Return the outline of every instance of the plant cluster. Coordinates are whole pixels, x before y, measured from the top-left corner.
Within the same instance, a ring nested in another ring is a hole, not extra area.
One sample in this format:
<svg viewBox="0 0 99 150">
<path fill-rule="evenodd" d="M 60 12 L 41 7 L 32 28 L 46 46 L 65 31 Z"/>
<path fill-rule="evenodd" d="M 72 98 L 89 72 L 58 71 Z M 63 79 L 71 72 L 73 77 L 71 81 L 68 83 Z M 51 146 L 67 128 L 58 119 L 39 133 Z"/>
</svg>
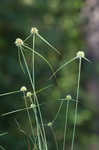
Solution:
<svg viewBox="0 0 99 150">
<path fill-rule="evenodd" d="M 38 29 L 34 27 L 32 27 L 29 35 L 25 40 L 20 39 L 22 38 L 17 38 L 15 42 L 15 46 L 16 45 L 18 49 L 18 53 L 19 63 L 24 75 L 26 71 L 28 75 L 28 79 L 31 85 L 31 90 L 28 90 L 23 84 L 19 90 L 6 93 L 0 94 L 0 97 L 5 96 L 12 94 L 19 93 L 21 92 L 24 100 L 25 107 L 21 109 L 15 110 L 3 114 L 2 113 L 0 117 L 2 117 L 15 113 L 23 111 L 27 111 L 28 123 L 30 127 L 31 134 L 29 135 L 22 129 L 18 121 L 15 119 L 18 128 L 23 134 L 27 136 L 28 146 L 30 145 L 31 149 L 38 150 L 50 150 L 47 139 L 47 134 L 45 128 L 49 127 L 52 133 L 56 147 L 57 150 L 59 150 L 59 144 L 58 144 L 56 135 L 54 129 L 54 125 L 61 112 L 62 106 L 63 106 L 65 101 L 66 105 L 65 112 L 65 117 L 64 132 L 63 141 L 61 145 L 61 149 L 63 150 L 67 149 L 66 146 L 66 139 L 68 124 L 68 119 L 69 105 L 71 101 L 75 103 L 74 118 L 74 123 L 73 128 L 71 145 L 70 150 L 74 150 L 75 132 L 77 120 L 77 116 L 78 104 L 80 100 L 79 95 L 80 85 L 81 69 L 82 59 L 89 62 L 89 61 L 86 57 L 84 52 L 82 51 L 78 51 L 76 55 L 71 59 L 67 61 L 62 65 L 55 71 L 54 70 L 50 62 L 43 55 L 36 51 L 35 44 L 36 38 L 39 38 L 53 50 L 58 54 L 61 55 L 61 53 L 54 47 L 44 38 L 40 35 Z M 50 122 L 45 123 L 43 120 L 41 108 L 43 104 L 40 104 L 37 94 L 50 87 L 52 87 L 49 85 L 41 89 L 37 91 L 36 92 L 35 75 L 35 55 L 36 55 L 41 59 L 48 65 L 50 69 L 52 74 L 49 79 L 51 80 L 54 76 L 56 79 L 56 73 L 71 63 L 77 60 L 78 60 L 78 74 L 77 81 L 76 98 L 74 98 L 69 94 L 64 98 L 59 97 L 60 105 L 57 112 L 54 117 Z M 32 72 L 30 69 L 26 58 L 25 53 L 30 53 L 31 57 Z M 32 40 L 32 47 L 26 42 L 31 38 Z M 0 135 L 2 136 L 6 134 L 10 134 L 5 132 Z M 34 118 L 35 122 L 35 129 L 34 126 L 33 119 L 31 118 Z M 1 149 L 5 149 L 2 147 L 1 145 Z"/>
</svg>

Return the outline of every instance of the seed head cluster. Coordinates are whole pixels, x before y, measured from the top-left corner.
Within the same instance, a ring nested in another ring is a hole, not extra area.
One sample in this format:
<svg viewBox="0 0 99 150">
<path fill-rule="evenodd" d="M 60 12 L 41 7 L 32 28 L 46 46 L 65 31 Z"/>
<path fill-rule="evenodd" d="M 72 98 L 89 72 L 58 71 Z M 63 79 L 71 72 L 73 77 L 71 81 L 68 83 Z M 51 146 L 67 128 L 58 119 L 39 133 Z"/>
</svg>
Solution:
<svg viewBox="0 0 99 150">
<path fill-rule="evenodd" d="M 46 125 L 50 127 L 52 126 L 52 122 L 50 122 Z"/>
<path fill-rule="evenodd" d="M 32 95 L 32 93 L 31 92 L 27 92 L 26 96 L 29 97 L 33 96 Z"/>
<path fill-rule="evenodd" d="M 35 104 L 30 104 L 32 105 L 29 107 L 34 108 L 37 106 Z"/>
<path fill-rule="evenodd" d="M 66 98 L 66 100 L 71 100 L 72 99 L 71 95 L 67 95 Z"/>
<path fill-rule="evenodd" d="M 84 58 L 85 56 L 85 55 L 84 51 L 78 51 L 77 53 L 77 57 L 80 58 Z"/>
<path fill-rule="evenodd" d="M 17 38 L 15 42 L 16 46 L 21 47 L 24 43 L 22 39 L 18 38 Z"/>
<path fill-rule="evenodd" d="M 35 33 L 36 35 L 38 33 L 38 29 L 36 27 L 32 27 L 30 33 L 33 34 Z"/>
<path fill-rule="evenodd" d="M 27 89 L 25 86 L 22 86 L 20 89 L 20 91 L 24 92 L 28 90 Z"/>
</svg>

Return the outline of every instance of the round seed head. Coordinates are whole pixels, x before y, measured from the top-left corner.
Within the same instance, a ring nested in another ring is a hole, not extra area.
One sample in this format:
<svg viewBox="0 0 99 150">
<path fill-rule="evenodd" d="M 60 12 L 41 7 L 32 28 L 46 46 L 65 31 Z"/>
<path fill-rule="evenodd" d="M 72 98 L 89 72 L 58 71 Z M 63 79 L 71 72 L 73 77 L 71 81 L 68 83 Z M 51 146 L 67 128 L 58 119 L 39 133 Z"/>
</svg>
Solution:
<svg viewBox="0 0 99 150">
<path fill-rule="evenodd" d="M 82 58 L 86 57 L 85 56 L 85 53 L 82 51 L 78 51 L 77 53 L 77 57 Z"/>
<path fill-rule="evenodd" d="M 67 95 L 66 98 L 66 100 L 71 100 L 72 99 L 71 95 Z"/>
<path fill-rule="evenodd" d="M 32 95 L 32 93 L 31 92 L 27 92 L 26 96 L 29 97 L 33 96 Z"/>
<path fill-rule="evenodd" d="M 46 125 L 50 127 L 52 126 L 52 122 L 50 122 Z"/>
<path fill-rule="evenodd" d="M 16 46 L 18 46 L 19 47 L 23 45 L 23 43 L 22 39 L 18 38 L 17 38 L 15 42 Z"/>
<path fill-rule="evenodd" d="M 31 108 L 35 108 L 37 106 L 35 104 L 31 104 L 30 106 Z"/>
<path fill-rule="evenodd" d="M 27 89 L 25 86 L 22 86 L 20 89 L 20 91 L 24 92 L 28 90 Z"/>
<path fill-rule="evenodd" d="M 38 33 L 38 29 L 36 27 L 32 27 L 30 33 L 33 34 L 33 33 L 37 34 Z"/>
</svg>

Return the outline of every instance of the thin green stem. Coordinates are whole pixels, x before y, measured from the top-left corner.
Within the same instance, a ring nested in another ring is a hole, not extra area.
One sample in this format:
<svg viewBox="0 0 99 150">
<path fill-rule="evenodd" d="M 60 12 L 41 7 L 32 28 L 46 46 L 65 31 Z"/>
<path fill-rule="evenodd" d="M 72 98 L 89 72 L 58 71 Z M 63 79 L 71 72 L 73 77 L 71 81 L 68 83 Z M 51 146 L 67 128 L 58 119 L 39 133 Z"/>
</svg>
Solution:
<svg viewBox="0 0 99 150">
<path fill-rule="evenodd" d="M 65 142 L 66 138 L 67 126 L 68 114 L 69 106 L 69 102 L 71 101 L 67 100 L 66 112 L 65 117 L 65 126 L 64 135 L 63 146 L 63 150 L 65 150 Z"/>
<path fill-rule="evenodd" d="M 34 109 L 32 107 L 28 107 L 26 108 L 25 108 L 14 110 L 10 112 L 5 113 L 0 115 L 0 117 L 6 116 L 12 114 L 23 111 L 26 111 L 28 109 L 29 110 Z M 38 107 L 37 104 L 36 107 Z M 42 103 L 41 105 L 43 105 Z M 25 97 L 26 97 L 26 96 L 25 95 Z"/>
<path fill-rule="evenodd" d="M 0 136 L 3 136 L 8 134 L 8 132 L 3 132 L 5 133 L 0 133 Z"/>
<path fill-rule="evenodd" d="M 79 92 L 80 82 L 81 68 L 81 58 L 79 58 L 79 69 L 78 78 L 77 89 L 76 102 L 75 110 L 74 117 L 74 122 L 73 133 L 71 146 L 71 150 L 73 150 L 74 146 L 75 130 L 77 121 L 77 116 L 78 104 Z"/>
<path fill-rule="evenodd" d="M 0 115 L 1 117 L 9 115 L 15 113 L 20 112 L 26 110 L 26 108 L 22 108 L 24 109 L 20 109 L 9 112 L 5 113 Z M 28 109 L 31 109 L 31 107 L 28 107 Z"/>
<path fill-rule="evenodd" d="M 54 47 L 46 40 L 45 41 L 45 37 L 44 39 L 39 33 L 35 34 L 45 43 L 50 47 L 56 52 L 59 54 L 62 54 Z"/>
<path fill-rule="evenodd" d="M 7 150 L 2 146 L 0 144 L 0 149 L 3 150 Z"/>
<path fill-rule="evenodd" d="M 32 53 L 32 65 L 33 65 L 33 71 L 32 74 L 33 74 L 33 85 L 34 85 L 34 93 L 33 94 L 34 94 L 34 99 L 36 101 L 36 97 L 35 96 L 36 95 L 36 92 L 35 92 L 35 60 L 34 60 L 35 58 L 34 57 L 35 57 L 35 33 L 33 34 L 33 45 L 32 45 L 33 47 L 32 48 L 33 48 L 33 53 Z M 44 134 L 45 142 L 44 144 L 46 145 L 47 141 L 46 141 L 45 131 L 44 131 L 44 127 L 43 127 L 43 134 Z M 40 114 L 41 118 L 43 117 Z M 47 150 L 47 146 L 46 146 L 46 150 Z M 41 132 L 41 135 L 42 135 L 42 132 Z M 38 106 L 38 107 L 40 107 Z M 43 140 L 43 138 L 42 139 Z M 40 109 L 39 109 L 40 110 Z M 41 113 L 40 113 L 41 114 Z M 36 116 L 37 116 L 37 115 Z M 40 127 L 39 127 L 40 128 Z M 42 137 L 43 137 L 43 136 Z"/>
<path fill-rule="evenodd" d="M 76 57 L 73 58 L 62 65 L 51 75 L 50 79 L 54 76 L 55 76 L 57 72 L 58 72 L 67 65 L 74 61 L 74 60 L 78 58 Z"/>
<path fill-rule="evenodd" d="M 31 85 L 34 87 L 33 84 L 30 72 L 28 68 L 28 66 L 23 52 L 22 48 L 20 49 L 22 54 L 23 58 L 27 71 L 30 81 Z M 33 88 L 33 89 L 34 89 L 35 88 Z"/>
<path fill-rule="evenodd" d="M 18 46 L 18 57 L 20 66 L 24 74 L 25 74 L 25 69 L 24 71 L 23 65 L 21 61 L 21 59 L 20 50 Z"/>
<path fill-rule="evenodd" d="M 23 42 L 26 42 L 32 35 L 31 33 Z"/>
<path fill-rule="evenodd" d="M 33 138 L 35 139 L 34 132 L 31 119 L 30 114 L 28 109 L 27 102 L 25 95 L 25 93 L 23 91 L 24 97 L 25 105 L 28 116 L 29 121 L 32 133 Z"/>
<path fill-rule="evenodd" d="M 35 67 L 34 69 L 35 65 L 34 62 L 35 64 L 34 58 L 35 60 L 34 56 L 34 52 L 35 44 L 35 32 L 33 35 L 33 46 L 32 44 L 33 48 L 32 59 L 32 66 L 33 70 L 32 71 L 33 78 L 34 90 L 35 88 Z"/>
<path fill-rule="evenodd" d="M 41 113 L 38 100 L 34 86 L 31 76 L 27 63 L 23 52 L 21 47 L 21 52 L 23 56 L 24 62 L 28 73 L 31 84 L 34 92 L 34 97 L 36 98 L 36 102 L 38 106 L 38 109 L 39 113 L 42 126 L 44 136 L 45 140 L 46 145 L 45 143 L 46 146 L 47 144 L 45 133 L 43 122 Z M 47 150 L 47 146 L 46 149 Z M 38 123 L 39 123 L 39 122 L 38 121 Z M 39 139 L 40 139 L 40 138 L 39 137 Z"/>
<path fill-rule="evenodd" d="M 44 63 L 45 61 L 53 73 L 53 67 L 52 66 L 45 57 L 36 51 L 34 51 L 34 53 L 42 59 L 44 60 Z M 29 47 L 25 45 L 22 46 L 31 52 L 33 52 L 33 51 L 34 50 Z"/>
<path fill-rule="evenodd" d="M 51 125 L 50 128 L 50 129 L 53 135 L 56 147 L 56 150 L 58 150 L 58 145 L 57 141 L 56 136 L 52 127 Z"/>
<path fill-rule="evenodd" d="M 38 94 L 42 92 L 43 91 L 44 91 L 49 88 L 53 86 L 54 85 L 49 85 L 36 91 L 36 94 Z M 32 95 L 34 95 L 33 93 Z"/>
<path fill-rule="evenodd" d="M 42 150 L 42 145 L 41 147 L 42 144 L 41 143 L 40 132 L 40 128 L 37 115 L 37 111 L 36 108 L 33 109 L 35 116 L 37 128 L 37 132 L 38 142 L 39 149 Z"/>
<path fill-rule="evenodd" d="M 21 128 L 20 124 L 19 123 L 16 119 L 15 117 L 15 121 L 19 131 L 25 136 L 29 138 L 28 139 L 33 143 L 31 144 L 34 144 L 33 139 L 32 140 L 31 136 L 27 135 L 27 133 L 22 129 Z"/>
<path fill-rule="evenodd" d="M 52 121 L 53 124 L 56 120 L 61 110 L 63 104 L 63 100 L 60 105 L 56 114 L 53 120 Z"/>
<path fill-rule="evenodd" d="M 0 98 L 2 96 L 5 96 L 17 93 L 22 92 L 19 90 L 17 91 L 15 91 L 6 93 L 0 94 Z"/>
</svg>

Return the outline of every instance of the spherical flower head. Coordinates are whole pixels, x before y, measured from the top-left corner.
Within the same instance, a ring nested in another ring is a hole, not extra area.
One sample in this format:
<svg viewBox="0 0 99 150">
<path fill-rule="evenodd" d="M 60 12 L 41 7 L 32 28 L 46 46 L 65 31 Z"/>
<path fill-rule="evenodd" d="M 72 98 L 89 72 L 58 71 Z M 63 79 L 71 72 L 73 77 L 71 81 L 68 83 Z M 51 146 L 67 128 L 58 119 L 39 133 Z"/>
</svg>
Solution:
<svg viewBox="0 0 99 150">
<path fill-rule="evenodd" d="M 20 89 L 20 91 L 24 92 L 28 90 L 27 89 L 25 86 L 22 86 Z"/>
<path fill-rule="evenodd" d="M 29 97 L 33 96 L 32 95 L 32 93 L 31 92 L 27 92 L 26 96 Z"/>
<path fill-rule="evenodd" d="M 67 95 L 66 98 L 66 100 L 71 100 L 72 99 L 71 95 Z"/>
<path fill-rule="evenodd" d="M 32 27 L 30 33 L 33 34 L 35 33 L 36 35 L 38 33 L 38 29 L 36 27 Z"/>
<path fill-rule="evenodd" d="M 23 39 L 17 38 L 15 42 L 16 46 L 20 47 L 24 44 L 22 40 Z"/>
<path fill-rule="evenodd" d="M 30 106 L 31 108 L 35 108 L 37 106 L 35 104 L 31 104 Z"/>
<path fill-rule="evenodd" d="M 52 126 L 52 122 L 50 122 L 46 125 L 50 127 Z"/>
<path fill-rule="evenodd" d="M 77 57 L 82 58 L 86 57 L 85 56 L 85 53 L 82 51 L 78 51 L 77 53 Z"/>
</svg>

